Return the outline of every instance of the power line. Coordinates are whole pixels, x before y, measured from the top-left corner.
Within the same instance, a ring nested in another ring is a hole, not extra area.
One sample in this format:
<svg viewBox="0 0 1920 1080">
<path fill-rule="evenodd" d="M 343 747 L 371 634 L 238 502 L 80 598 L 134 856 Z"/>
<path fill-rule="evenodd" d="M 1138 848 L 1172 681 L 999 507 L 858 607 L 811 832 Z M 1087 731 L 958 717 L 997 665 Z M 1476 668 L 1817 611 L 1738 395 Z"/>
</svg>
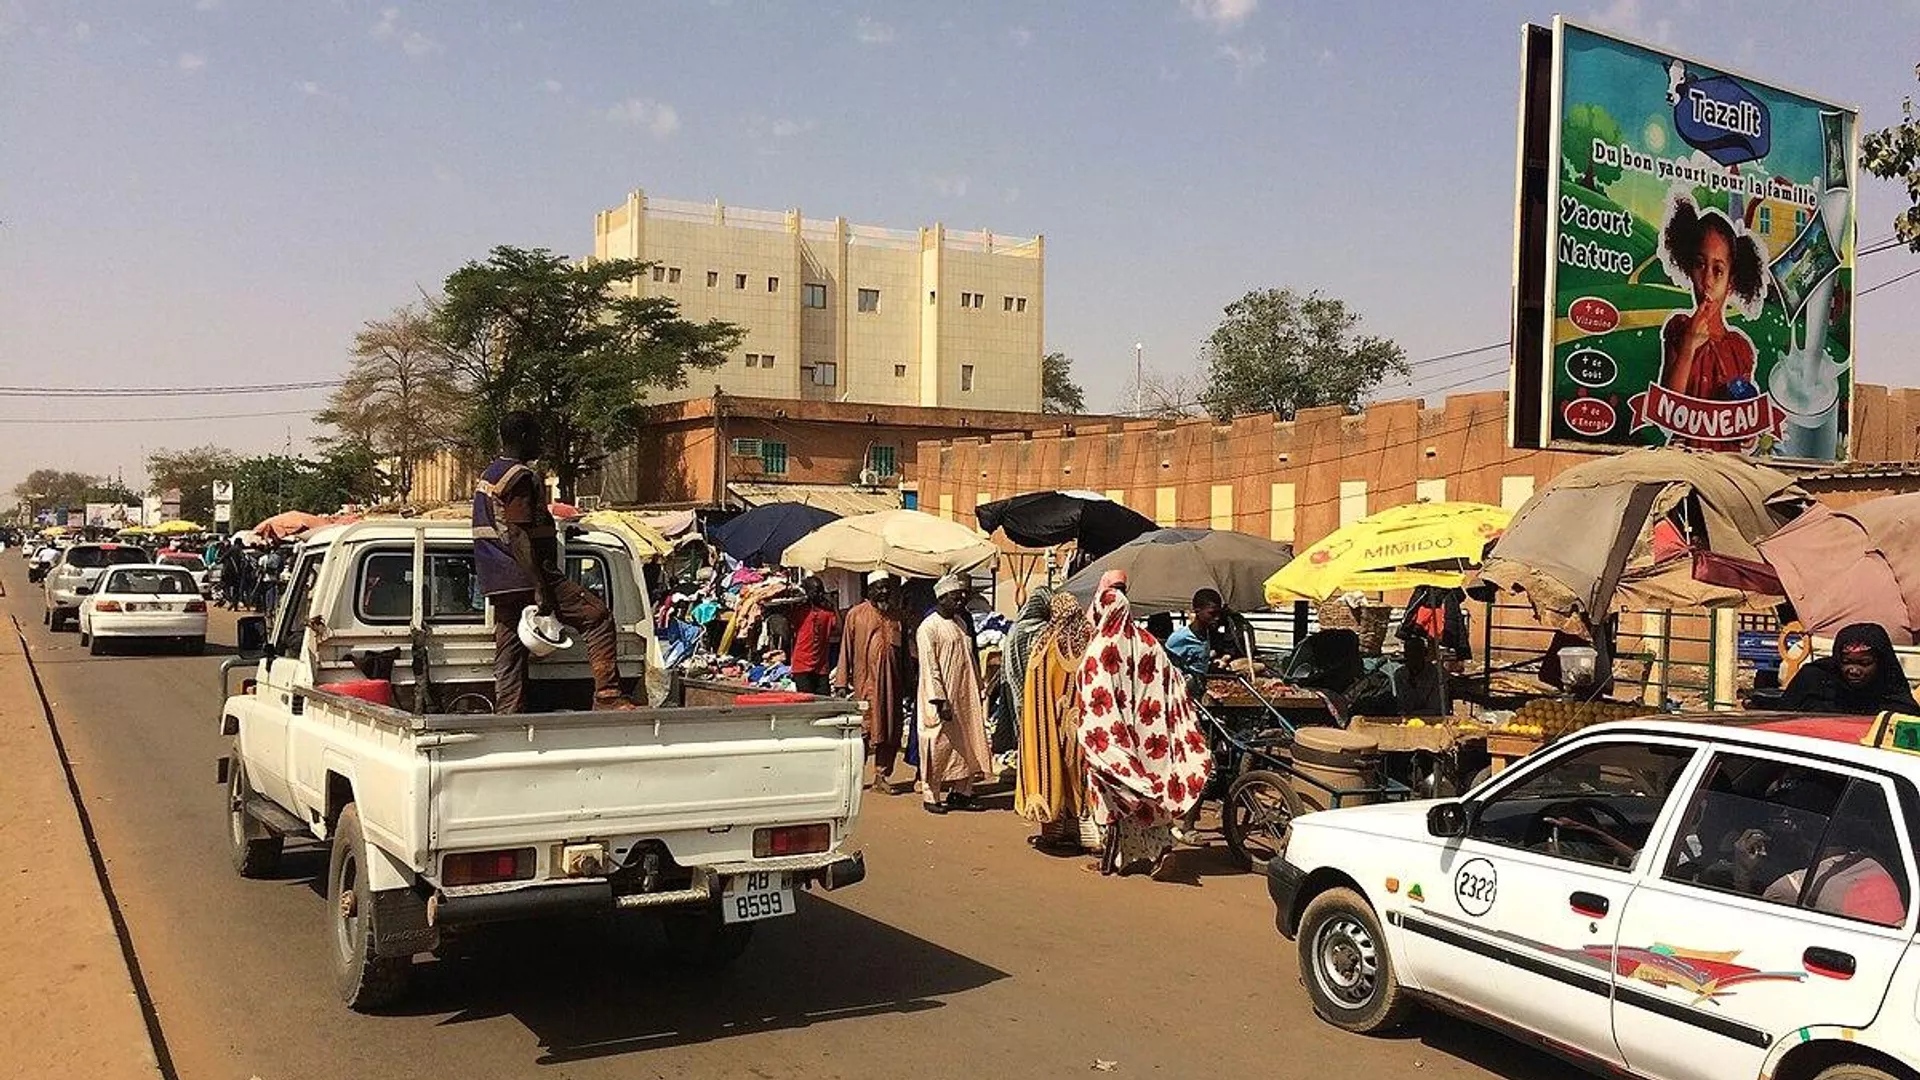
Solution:
<svg viewBox="0 0 1920 1080">
<path fill-rule="evenodd" d="M 189 423 L 193 421 L 245 421 L 254 417 L 310 417 L 320 409 L 281 409 L 264 413 L 213 413 L 196 417 L 0 417 L 0 425 L 164 425 L 168 423 Z"/>
<path fill-rule="evenodd" d="M 0 397 L 33 398 L 116 397 L 184 397 L 279 393 L 340 387 L 346 380 L 323 380 L 295 383 L 184 387 L 62 387 L 0 386 Z"/>
<path fill-rule="evenodd" d="M 1875 284 L 1866 288 L 1859 290 L 1856 297 L 1863 297 L 1888 286 L 1920 274 L 1920 266 L 1892 278 Z"/>
</svg>

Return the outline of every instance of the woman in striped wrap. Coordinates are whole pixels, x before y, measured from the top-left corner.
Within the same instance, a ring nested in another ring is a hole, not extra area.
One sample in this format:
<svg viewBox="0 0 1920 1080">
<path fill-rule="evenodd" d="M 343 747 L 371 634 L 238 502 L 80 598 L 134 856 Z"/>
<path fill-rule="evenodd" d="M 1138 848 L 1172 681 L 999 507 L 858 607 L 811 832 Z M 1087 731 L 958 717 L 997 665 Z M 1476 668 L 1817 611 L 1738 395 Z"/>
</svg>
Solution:
<svg viewBox="0 0 1920 1080">
<path fill-rule="evenodd" d="M 1078 677 L 1092 629 L 1077 601 L 1063 590 L 1052 596 L 1049 622 L 1033 641 L 1028 656 L 1020 713 L 1020 753 L 1014 805 L 1021 816 L 1042 826 L 1039 843 L 1043 846 L 1079 849 L 1080 820 L 1085 810 L 1086 777 L 1078 742 L 1079 691 Z"/>
</svg>

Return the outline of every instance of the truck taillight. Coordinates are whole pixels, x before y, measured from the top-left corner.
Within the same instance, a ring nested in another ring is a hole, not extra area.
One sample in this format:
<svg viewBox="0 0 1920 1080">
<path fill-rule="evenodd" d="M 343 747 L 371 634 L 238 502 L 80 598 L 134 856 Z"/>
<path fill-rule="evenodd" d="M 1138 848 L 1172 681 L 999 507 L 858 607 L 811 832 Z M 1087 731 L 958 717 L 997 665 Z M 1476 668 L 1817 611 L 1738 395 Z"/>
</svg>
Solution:
<svg viewBox="0 0 1920 1080">
<path fill-rule="evenodd" d="M 208 607 L 204 601 L 191 601 L 186 604 L 185 610 L 190 613 L 205 613 Z"/>
<path fill-rule="evenodd" d="M 753 841 L 753 854 L 755 858 L 766 858 L 827 852 L 831 842 L 831 827 L 825 823 L 808 825 L 755 829 Z"/>
<path fill-rule="evenodd" d="M 441 866 L 441 883 L 446 886 L 462 886 L 531 879 L 535 874 L 536 860 L 535 849 L 523 848 L 453 853 L 444 856 Z"/>
<path fill-rule="evenodd" d="M 101 612 L 116 613 L 122 611 L 122 606 L 120 602 L 109 600 L 103 600 L 95 602 L 95 612 Z"/>
</svg>

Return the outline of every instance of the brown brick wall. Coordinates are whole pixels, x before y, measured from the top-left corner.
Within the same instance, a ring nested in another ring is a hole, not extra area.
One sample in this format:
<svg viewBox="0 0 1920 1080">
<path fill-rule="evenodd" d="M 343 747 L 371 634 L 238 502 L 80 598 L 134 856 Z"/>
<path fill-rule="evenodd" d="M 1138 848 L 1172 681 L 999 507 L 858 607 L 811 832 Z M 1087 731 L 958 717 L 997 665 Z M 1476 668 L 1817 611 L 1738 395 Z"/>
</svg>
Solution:
<svg viewBox="0 0 1920 1080">
<path fill-rule="evenodd" d="M 992 499 L 1035 490 L 1078 488 L 1118 493 L 1124 502 L 1149 517 L 1156 517 L 1162 489 L 1174 494 L 1174 525 L 1205 528 L 1213 518 L 1213 487 L 1231 486 L 1233 527 L 1256 535 L 1270 535 L 1273 485 L 1293 485 L 1295 542 L 1303 547 L 1340 525 L 1342 482 L 1365 482 L 1367 512 L 1414 500 L 1420 481 L 1444 480 L 1447 499 L 1502 503 L 1503 478 L 1529 479 L 1536 488 L 1589 454 L 1513 449 L 1507 446 L 1505 393 L 1493 391 L 1452 395 L 1435 408 L 1414 400 L 1381 402 L 1354 416 L 1335 408 L 1303 410 L 1292 422 L 1277 422 L 1269 415 L 1242 417 L 1221 425 L 1205 418 L 1179 421 L 1079 421 L 1063 429 L 1057 417 L 1044 432 L 927 440 L 904 471 L 919 485 L 921 506 L 935 512 L 948 494 L 957 517 L 964 517 L 983 493 Z M 1920 461 L 1920 390 L 1859 386 L 1856 393 L 1855 461 Z M 1852 501 L 1902 488 L 1898 478 L 1814 484 L 1821 493 L 1832 490 Z"/>
</svg>

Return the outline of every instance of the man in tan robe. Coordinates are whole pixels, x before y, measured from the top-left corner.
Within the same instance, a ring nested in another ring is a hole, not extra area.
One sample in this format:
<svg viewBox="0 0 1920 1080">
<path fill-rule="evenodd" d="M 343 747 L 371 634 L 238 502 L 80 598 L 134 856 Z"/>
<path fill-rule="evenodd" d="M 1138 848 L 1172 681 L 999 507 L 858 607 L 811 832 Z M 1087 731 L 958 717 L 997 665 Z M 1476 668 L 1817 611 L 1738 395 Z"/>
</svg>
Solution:
<svg viewBox="0 0 1920 1080">
<path fill-rule="evenodd" d="M 941 578 L 935 587 L 936 609 L 920 625 L 915 636 L 919 658 L 918 717 L 921 775 L 925 810 L 942 815 L 950 809 L 973 810 L 984 809 L 972 796 L 972 784 L 989 774 L 989 757 L 980 674 L 971 636 L 958 622 L 966 616 L 967 581 L 957 574 Z"/>
<path fill-rule="evenodd" d="M 873 786 L 883 791 L 892 791 L 889 779 L 901 748 L 905 670 L 903 650 L 903 627 L 895 606 L 894 580 L 883 570 L 868 575 L 868 596 L 846 614 L 838 666 L 833 680 L 837 688 L 849 689 L 867 706 L 865 736 L 875 764 Z"/>
</svg>

